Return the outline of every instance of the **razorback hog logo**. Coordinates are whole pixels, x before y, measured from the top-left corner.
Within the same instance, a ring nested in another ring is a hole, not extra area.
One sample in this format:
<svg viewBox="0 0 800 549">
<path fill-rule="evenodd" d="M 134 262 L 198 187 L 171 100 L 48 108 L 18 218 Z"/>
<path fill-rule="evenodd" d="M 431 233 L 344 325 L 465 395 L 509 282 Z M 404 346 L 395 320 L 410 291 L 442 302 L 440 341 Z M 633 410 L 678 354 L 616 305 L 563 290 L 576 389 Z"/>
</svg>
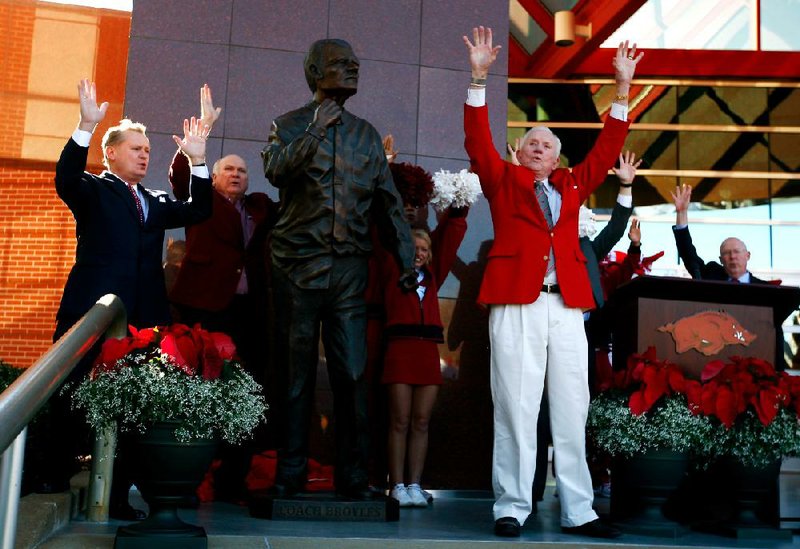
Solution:
<svg viewBox="0 0 800 549">
<path fill-rule="evenodd" d="M 756 334 L 750 333 L 733 317 L 726 312 L 718 311 L 705 311 L 681 319 L 673 323 L 669 323 L 657 329 L 661 332 L 666 332 L 671 334 L 675 342 L 677 354 L 693 349 L 707 356 L 715 355 L 727 345 L 740 345 L 747 346 L 757 338 Z"/>
</svg>

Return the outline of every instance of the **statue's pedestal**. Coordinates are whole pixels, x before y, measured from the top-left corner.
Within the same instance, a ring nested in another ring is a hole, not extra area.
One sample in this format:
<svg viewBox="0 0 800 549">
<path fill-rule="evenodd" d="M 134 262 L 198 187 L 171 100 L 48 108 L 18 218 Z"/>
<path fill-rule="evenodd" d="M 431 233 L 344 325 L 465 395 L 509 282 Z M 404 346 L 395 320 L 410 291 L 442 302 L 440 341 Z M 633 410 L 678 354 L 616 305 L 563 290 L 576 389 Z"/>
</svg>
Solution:
<svg viewBox="0 0 800 549">
<path fill-rule="evenodd" d="M 399 506 L 397 501 L 382 495 L 377 495 L 371 500 L 349 500 L 336 497 L 333 493 L 305 493 L 296 495 L 289 498 L 278 498 L 265 492 L 253 494 L 249 507 L 251 516 L 259 518 L 274 520 L 301 520 L 322 521 L 377 522 L 395 521 L 399 520 Z"/>
</svg>

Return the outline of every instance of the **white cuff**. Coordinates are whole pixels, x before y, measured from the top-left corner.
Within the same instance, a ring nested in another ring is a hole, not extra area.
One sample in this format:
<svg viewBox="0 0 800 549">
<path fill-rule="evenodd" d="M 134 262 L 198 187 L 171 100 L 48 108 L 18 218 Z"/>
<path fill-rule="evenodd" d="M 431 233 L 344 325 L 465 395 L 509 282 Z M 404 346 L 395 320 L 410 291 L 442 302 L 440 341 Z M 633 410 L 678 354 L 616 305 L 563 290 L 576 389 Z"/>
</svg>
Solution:
<svg viewBox="0 0 800 549">
<path fill-rule="evenodd" d="M 618 194 L 617 199 L 617 203 L 626 208 L 632 208 L 632 195 L 626 195 Z"/>
<path fill-rule="evenodd" d="M 610 114 L 612 117 L 622 121 L 627 121 L 628 107 L 614 102 L 612 102 L 610 112 Z"/>
<path fill-rule="evenodd" d="M 89 147 L 92 136 L 92 132 L 76 129 L 73 133 L 71 137 L 79 146 L 84 147 Z"/>
<path fill-rule="evenodd" d="M 485 106 L 486 102 L 485 95 L 485 88 L 468 88 L 466 104 L 472 107 L 481 107 Z"/>
<path fill-rule="evenodd" d="M 673 230 L 680 230 L 688 228 L 688 224 L 675 224 L 677 225 L 673 225 Z"/>
<path fill-rule="evenodd" d="M 204 178 L 209 178 L 209 172 L 206 164 L 198 166 L 191 166 L 191 175 Z"/>
</svg>

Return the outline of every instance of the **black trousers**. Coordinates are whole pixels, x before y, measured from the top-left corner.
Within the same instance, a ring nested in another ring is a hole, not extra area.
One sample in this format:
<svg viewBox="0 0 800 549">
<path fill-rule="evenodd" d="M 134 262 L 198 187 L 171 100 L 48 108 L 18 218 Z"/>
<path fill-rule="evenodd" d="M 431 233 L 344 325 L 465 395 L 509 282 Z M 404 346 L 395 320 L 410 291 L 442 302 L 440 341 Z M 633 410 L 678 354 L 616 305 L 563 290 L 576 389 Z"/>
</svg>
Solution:
<svg viewBox="0 0 800 549">
<path fill-rule="evenodd" d="M 269 375 L 270 353 L 267 304 L 265 300 L 249 294 L 240 295 L 236 294 L 226 308 L 220 311 L 211 311 L 174 303 L 178 316 L 178 321 L 191 327 L 199 323 L 204 329 L 214 332 L 223 332 L 230 336 L 236 346 L 242 365 L 264 389 L 268 404 L 272 402 L 275 395 L 271 393 L 273 385 Z M 246 477 L 249 471 L 253 455 L 275 446 L 274 423 L 270 414 L 268 423 L 257 428 L 252 438 L 244 441 L 239 445 L 224 443 L 220 444 L 218 456 L 222 463 L 215 473 L 214 487 L 216 500 L 237 500 L 246 497 Z"/>
<path fill-rule="evenodd" d="M 302 490 L 306 481 L 311 413 L 314 402 L 320 328 L 324 347 L 328 373 L 334 398 L 334 421 L 336 454 L 334 483 L 338 492 L 367 488 L 368 429 L 367 424 L 367 389 L 364 377 L 366 358 L 366 308 L 364 298 L 367 275 L 367 259 L 362 257 L 335 257 L 333 262 L 328 289 L 305 289 L 297 287 L 278 267 L 273 265 L 273 287 L 276 322 L 276 363 L 286 371 L 282 408 L 285 417 L 284 428 L 280 434 L 276 483 L 293 490 Z"/>
</svg>

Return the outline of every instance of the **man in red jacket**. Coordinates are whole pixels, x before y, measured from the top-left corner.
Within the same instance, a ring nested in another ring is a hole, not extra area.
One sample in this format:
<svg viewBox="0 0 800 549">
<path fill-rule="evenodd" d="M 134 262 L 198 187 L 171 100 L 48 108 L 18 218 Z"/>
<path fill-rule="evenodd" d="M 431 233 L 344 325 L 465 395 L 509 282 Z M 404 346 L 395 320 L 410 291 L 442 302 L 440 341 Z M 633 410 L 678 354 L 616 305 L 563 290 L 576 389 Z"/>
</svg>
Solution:
<svg viewBox="0 0 800 549">
<path fill-rule="evenodd" d="M 272 384 L 264 382 L 269 378 L 269 305 L 267 261 L 267 234 L 277 218 L 278 205 L 262 192 L 248 193 L 249 175 L 245 161 L 239 155 L 229 154 L 216 161 L 212 167 L 213 197 L 213 211 L 210 219 L 186 229 L 186 252 L 169 297 L 179 314 L 179 321 L 191 326 L 198 323 L 208 330 L 224 332 L 232 337 L 244 367 L 264 386 L 268 396 Z M 215 476 L 215 500 L 241 502 L 247 499 L 245 480 L 252 455 L 270 444 L 268 432 L 257 432 L 255 440 L 243 446 L 224 446 L 220 452 L 222 463 Z M 182 200 L 188 197 L 189 167 L 184 155 L 176 154 L 171 165 L 169 178 L 175 197 Z M 221 112 L 213 106 L 210 89 L 205 85 L 201 90 L 201 119 L 210 129 Z"/>
<path fill-rule="evenodd" d="M 614 58 L 616 97 L 599 138 L 585 159 L 570 170 L 559 167 L 560 141 L 548 128 L 536 127 L 527 133 L 517 154 L 521 167 L 502 160 L 492 142 L 485 99 L 486 79 L 500 47 L 493 47 L 491 29 L 473 28 L 473 40 L 462 37 L 469 51 L 472 76 L 465 109 L 465 146 L 474 172 L 478 174 L 491 211 L 495 240 L 489 255 L 478 301 L 490 307 L 491 385 L 494 408 L 493 486 L 496 500 L 493 509 L 496 536 L 517 537 L 532 508 L 532 483 L 535 469 L 537 416 L 545 385 L 549 398 L 563 532 L 598 537 L 618 537 L 619 530 L 600 522 L 592 506 L 593 496 L 592 485 L 585 457 L 585 425 L 589 401 L 587 377 L 587 346 L 583 325 L 582 308 L 594 307 L 592 292 L 577 234 L 579 206 L 603 181 L 620 153 L 627 133 L 627 95 L 637 62 L 636 47 L 621 43 Z"/>
</svg>

